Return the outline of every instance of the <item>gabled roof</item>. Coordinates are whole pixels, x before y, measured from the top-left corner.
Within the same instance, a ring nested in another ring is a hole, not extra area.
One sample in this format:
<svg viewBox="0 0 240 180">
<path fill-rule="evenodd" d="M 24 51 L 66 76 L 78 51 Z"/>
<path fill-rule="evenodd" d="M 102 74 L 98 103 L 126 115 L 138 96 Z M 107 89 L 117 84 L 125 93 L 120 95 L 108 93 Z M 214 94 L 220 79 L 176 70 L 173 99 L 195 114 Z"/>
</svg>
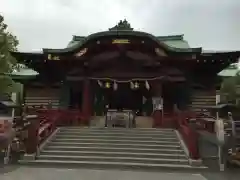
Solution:
<svg viewBox="0 0 240 180">
<path fill-rule="evenodd" d="M 158 40 L 163 42 L 169 46 L 172 47 L 183 49 L 189 49 L 191 48 L 186 40 L 184 40 L 184 35 L 182 34 L 183 35 L 179 35 L 163 36 L 157 36 L 157 38 Z"/>
<path fill-rule="evenodd" d="M 129 30 L 131 31 L 125 30 L 116 30 L 112 31 L 106 31 L 95 33 L 85 37 L 83 36 L 73 36 L 73 38 L 65 49 L 43 49 L 44 52 L 49 53 L 64 53 L 73 51 L 80 48 L 85 45 L 89 41 L 97 39 L 104 36 L 105 37 L 116 36 L 133 37 L 140 37 L 149 38 L 160 46 L 168 51 L 175 52 L 182 52 L 197 53 L 201 53 L 202 49 L 203 48 L 190 48 L 187 42 L 183 39 L 183 35 L 165 36 L 154 36 L 151 34 L 145 32 L 137 31 Z"/>
<path fill-rule="evenodd" d="M 184 40 L 184 35 L 172 35 L 168 36 L 156 36 L 156 38 L 158 41 L 163 43 L 170 47 L 184 49 L 189 49 L 191 48 L 186 40 Z M 67 48 L 69 48 L 83 42 L 86 37 L 87 36 L 78 36 L 74 35 L 72 39 L 67 46 Z"/>
<path fill-rule="evenodd" d="M 39 73 L 35 71 L 32 69 L 25 67 L 26 68 L 21 68 L 18 70 L 16 70 L 10 73 L 6 73 L 6 75 L 12 76 L 10 77 L 15 80 L 20 79 L 32 79 L 36 77 Z"/>
<path fill-rule="evenodd" d="M 157 45 L 166 52 L 174 56 L 181 54 L 185 56 L 188 52 L 190 57 L 197 62 L 210 62 L 214 61 L 220 64 L 226 64 L 220 69 L 226 68 L 229 64 L 237 62 L 237 59 L 240 55 L 240 51 L 226 52 L 206 52 L 201 49 L 203 48 L 191 48 L 188 43 L 184 38 L 183 34 L 178 35 L 162 36 L 154 36 L 148 33 L 139 31 L 134 31 L 130 24 L 125 20 L 121 21 L 115 26 L 106 31 L 95 33 L 88 36 L 73 36 L 67 47 L 63 49 L 43 49 L 43 51 L 38 53 L 33 53 L 11 52 L 18 60 L 18 62 L 27 63 L 31 62 L 32 59 L 38 60 L 40 61 L 50 55 L 54 56 L 54 52 L 58 56 L 64 55 L 65 52 L 67 56 L 73 52 L 76 52 L 84 48 L 87 43 L 96 41 L 103 37 L 114 38 L 135 38 L 150 39 L 153 43 Z"/>
</svg>

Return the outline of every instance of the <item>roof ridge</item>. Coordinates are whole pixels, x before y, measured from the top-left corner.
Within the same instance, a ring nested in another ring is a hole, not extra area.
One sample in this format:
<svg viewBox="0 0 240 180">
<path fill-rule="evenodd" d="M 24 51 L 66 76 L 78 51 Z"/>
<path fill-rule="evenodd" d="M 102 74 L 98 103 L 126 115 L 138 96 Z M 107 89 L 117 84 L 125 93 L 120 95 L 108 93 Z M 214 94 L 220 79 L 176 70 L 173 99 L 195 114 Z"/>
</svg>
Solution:
<svg viewBox="0 0 240 180">
<path fill-rule="evenodd" d="M 87 37 L 88 36 L 83 36 L 73 35 L 72 41 L 78 41 L 82 40 L 82 39 Z"/>
<path fill-rule="evenodd" d="M 185 40 L 183 39 L 184 35 L 185 34 L 181 34 L 179 35 L 175 35 L 161 36 L 155 36 L 160 40 L 164 40 L 162 41 L 167 40 Z"/>
<path fill-rule="evenodd" d="M 164 40 L 162 41 L 167 40 L 185 40 L 183 39 L 184 35 L 185 34 L 177 34 L 179 35 L 174 35 L 160 36 L 154 36 L 156 37 L 160 40 Z M 73 40 L 74 41 L 78 41 L 82 40 L 82 39 L 87 37 L 88 36 L 83 36 L 73 35 L 72 41 Z"/>
</svg>

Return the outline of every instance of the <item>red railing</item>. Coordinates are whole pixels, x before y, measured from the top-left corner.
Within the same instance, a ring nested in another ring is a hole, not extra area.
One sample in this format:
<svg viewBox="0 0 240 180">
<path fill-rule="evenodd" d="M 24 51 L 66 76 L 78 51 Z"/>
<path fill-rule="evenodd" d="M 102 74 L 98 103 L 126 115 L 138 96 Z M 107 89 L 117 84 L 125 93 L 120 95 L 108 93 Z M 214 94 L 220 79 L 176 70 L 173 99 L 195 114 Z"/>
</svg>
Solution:
<svg viewBox="0 0 240 180">
<path fill-rule="evenodd" d="M 176 122 L 175 117 L 173 113 L 170 113 L 166 114 L 168 113 L 163 114 L 162 110 L 156 110 L 152 113 L 153 123 L 153 127 L 156 128 L 176 128 Z"/>
<path fill-rule="evenodd" d="M 206 131 L 211 133 L 215 133 L 214 129 L 215 117 L 202 113 L 198 113 L 187 111 L 185 112 L 179 112 L 177 116 L 178 128 L 188 148 L 190 155 L 190 156 L 192 159 L 196 159 L 200 158 L 198 144 L 198 132 L 196 131 L 201 130 Z M 191 120 L 191 124 L 190 122 Z"/>
<path fill-rule="evenodd" d="M 28 136 L 28 137 L 26 141 L 26 151 L 28 154 L 32 154 L 38 151 L 37 150 L 37 149 L 41 144 L 43 142 L 49 137 L 56 128 L 58 126 L 67 126 L 79 124 L 86 124 L 88 121 L 90 117 L 86 116 L 84 116 L 79 110 L 75 110 L 53 109 L 46 109 L 42 108 L 44 109 L 38 109 L 35 111 L 37 115 L 33 116 L 27 116 L 25 117 L 29 119 Z"/>
<path fill-rule="evenodd" d="M 162 111 L 160 110 L 156 110 L 152 113 L 153 123 L 153 127 L 155 128 L 159 127 L 163 127 L 163 118 Z"/>
<path fill-rule="evenodd" d="M 194 118 L 196 117 L 195 113 L 191 112 L 181 111 L 178 110 L 178 111 L 171 114 L 166 115 L 165 113 L 164 116 L 160 110 L 156 110 L 158 111 L 154 111 L 152 116 L 153 118 L 154 123 L 154 127 L 163 127 L 174 128 L 178 129 L 187 147 L 189 152 L 189 156 L 193 159 L 198 159 L 200 158 L 198 144 L 198 137 L 197 133 L 189 124 L 189 120 L 190 118 Z"/>
<path fill-rule="evenodd" d="M 178 129 L 188 149 L 190 158 L 195 160 L 200 158 L 198 143 L 198 135 L 195 129 L 194 129 L 190 126 L 189 121 L 190 119 L 195 117 L 195 114 L 192 112 L 188 112 L 178 111 L 180 112 L 176 113 L 176 120 L 178 125 Z"/>
<path fill-rule="evenodd" d="M 215 133 L 214 126 L 216 119 L 215 117 L 202 113 L 201 113 L 197 115 L 195 119 L 196 119 L 196 123 L 198 131 L 199 130 L 203 130 L 207 131 L 211 133 Z"/>
</svg>

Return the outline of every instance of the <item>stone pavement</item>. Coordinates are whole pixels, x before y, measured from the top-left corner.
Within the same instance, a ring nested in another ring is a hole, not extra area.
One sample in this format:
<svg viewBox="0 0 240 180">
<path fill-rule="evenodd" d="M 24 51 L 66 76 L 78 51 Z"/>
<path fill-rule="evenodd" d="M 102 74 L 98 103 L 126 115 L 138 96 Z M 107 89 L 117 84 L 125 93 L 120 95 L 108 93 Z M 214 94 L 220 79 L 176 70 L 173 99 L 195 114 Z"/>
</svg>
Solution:
<svg viewBox="0 0 240 180">
<path fill-rule="evenodd" d="M 175 172 L 177 173 L 159 172 L 149 172 L 131 171 L 109 170 L 82 169 L 77 169 L 55 168 L 49 168 L 27 167 L 13 167 L 9 168 L 0 168 L 0 179 L 3 180 L 65 180 L 69 179 L 74 180 L 159 180 L 163 179 L 172 180 L 227 180 L 239 180 L 240 174 L 230 173 L 231 174 L 223 173 L 225 174 L 219 173 L 209 173 L 202 175 L 199 173 L 181 173 Z"/>
</svg>

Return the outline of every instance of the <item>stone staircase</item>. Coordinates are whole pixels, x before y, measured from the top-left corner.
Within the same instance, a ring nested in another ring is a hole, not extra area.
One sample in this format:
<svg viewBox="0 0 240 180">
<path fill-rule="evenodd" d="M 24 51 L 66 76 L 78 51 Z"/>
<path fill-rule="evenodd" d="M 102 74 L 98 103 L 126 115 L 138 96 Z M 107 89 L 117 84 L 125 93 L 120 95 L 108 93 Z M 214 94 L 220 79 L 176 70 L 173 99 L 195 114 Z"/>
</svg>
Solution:
<svg viewBox="0 0 240 180">
<path fill-rule="evenodd" d="M 130 169 L 134 168 L 153 169 L 172 168 L 176 169 L 185 168 L 189 169 L 194 168 L 206 168 L 202 166 L 196 166 L 196 167 L 189 165 L 189 161 L 186 157 L 175 131 L 170 129 L 147 129 L 103 128 L 89 128 L 67 127 L 61 127 L 44 147 L 41 151 L 37 160 L 23 160 L 22 163 L 41 165 L 64 165 L 68 167 L 72 165 L 79 167 L 110 168 Z"/>
<path fill-rule="evenodd" d="M 138 116 L 135 118 L 136 124 L 136 128 L 152 128 L 153 126 L 153 121 L 152 117 L 146 116 Z M 100 128 L 105 126 L 105 116 L 94 116 L 91 120 L 91 125 L 89 126 L 94 127 Z"/>
<path fill-rule="evenodd" d="M 192 101 L 190 106 L 191 110 L 195 111 L 196 112 L 202 112 L 202 109 L 198 107 L 205 106 L 212 106 L 216 105 L 216 94 L 212 94 L 208 92 L 195 91 L 192 95 L 191 100 Z"/>
</svg>

